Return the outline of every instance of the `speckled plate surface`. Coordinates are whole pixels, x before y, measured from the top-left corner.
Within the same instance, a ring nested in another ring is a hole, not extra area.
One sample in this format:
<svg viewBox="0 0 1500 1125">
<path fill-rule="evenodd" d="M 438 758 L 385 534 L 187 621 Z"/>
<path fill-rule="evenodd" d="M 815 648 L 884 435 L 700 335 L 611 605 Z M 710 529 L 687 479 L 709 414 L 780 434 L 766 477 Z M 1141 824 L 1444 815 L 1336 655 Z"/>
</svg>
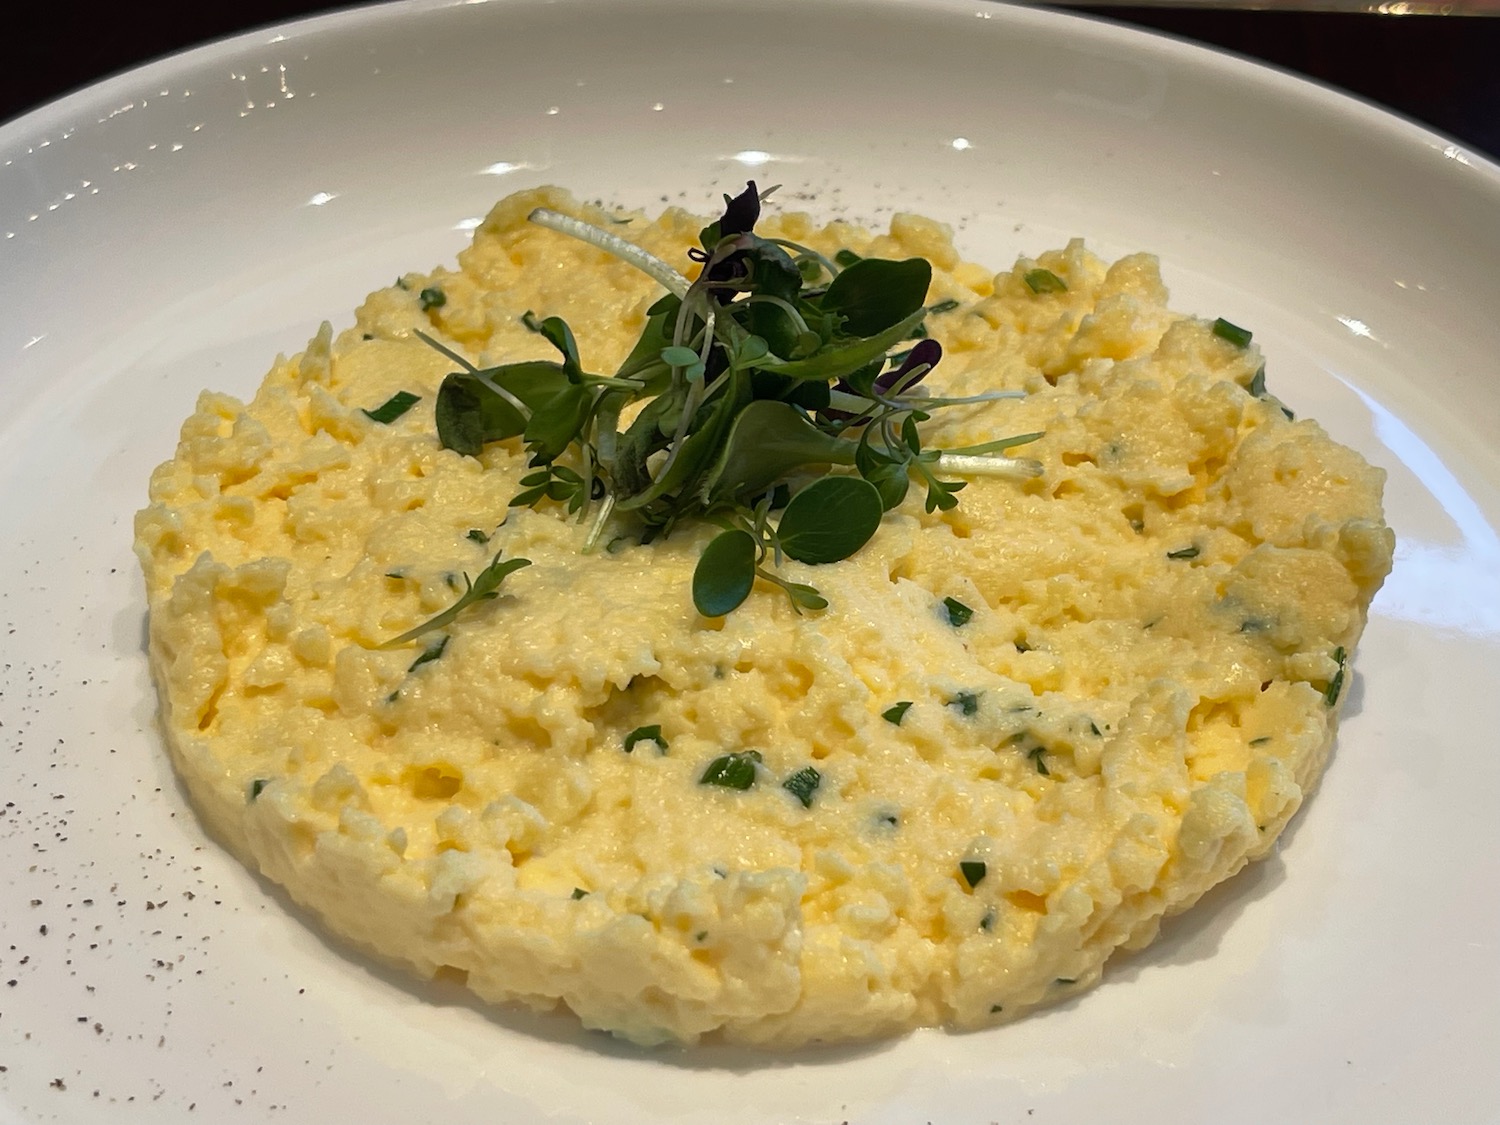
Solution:
<svg viewBox="0 0 1500 1125">
<path fill-rule="evenodd" d="M 1382 1122 L 1495 1120 L 1500 1114 L 1500 816 L 1500 714 L 1500 170 L 1454 144 L 1335 94 L 1196 48 L 1066 16 L 970 2 L 498 0 L 360 10 L 228 41 L 111 80 L 0 128 L 0 575 L 0 1122 L 688 1122 Z M 1395 572 L 1375 603 L 1332 768 L 1276 854 L 1166 927 L 1159 945 L 1117 964 L 1094 994 L 1007 1028 L 773 1057 L 717 1047 L 650 1055 L 577 1030 L 573 1020 L 489 1012 L 444 987 L 415 984 L 325 941 L 303 915 L 204 836 L 161 751 L 143 645 L 144 597 L 130 548 L 131 517 L 200 387 L 250 393 L 277 351 L 297 350 L 325 316 L 344 325 L 362 295 L 404 270 L 450 261 L 493 199 L 539 181 L 653 210 L 668 200 L 702 208 L 752 175 L 810 211 L 879 223 L 900 207 L 949 220 L 967 256 L 1000 265 L 1082 234 L 1098 252 L 1157 251 L 1178 307 L 1254 327 L 1278 394 L 1389 471 L 1388 515 L 1400 538 Z"/>
</svg>

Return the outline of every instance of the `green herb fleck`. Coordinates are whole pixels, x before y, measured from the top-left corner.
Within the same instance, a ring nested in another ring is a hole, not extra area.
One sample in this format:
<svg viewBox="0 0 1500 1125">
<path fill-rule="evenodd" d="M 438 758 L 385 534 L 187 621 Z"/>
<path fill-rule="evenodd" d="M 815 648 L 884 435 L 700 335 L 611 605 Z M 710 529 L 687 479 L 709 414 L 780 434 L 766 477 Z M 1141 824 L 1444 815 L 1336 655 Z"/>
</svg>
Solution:
<svg viewBox="0 0 1500 1125">
<path fill-rule="evenodd" d="M 1256 747 L 1264 745 L 1272 741 L 1272 736 L 1260 736 L 1251 740 L 1247 743 L 1251 747 Z"/>
<path fill-rule="evenodd" d="M 913 705 L 913 701 L 901 701 L 882 712 L 882 718 L 893 725 L 900 726 L 905 714 Z"/>
<path fill-rule="evenodd" d="M 571 899 L 575 901 L 582 899 L 588 896 L 589 892 L 579 887 L 574 887 L 571 893 Z"/>
<path fill-rule="evenodd" d="M 641 742 L 653 742 L 663 754 L 669 747 L 667 740 L 663 737 L 660 723 L 635 728 L 625 737 L 623 747 L 625 753 L 631 753 L 637 744 Z"/>
<path fill-rule="evenodd" d="M 1346 672 L 1347 652 L 1343 646 L 1337 646 L 1333 652 L 1332 656 L 1337 665 L 1337 670 L 1328 683 L 1323 696 L 1326 707 L 1331 707 L 1335 705 L 1340 695 L 1345 679 Z"/>
<path fill-rule="evenodd" d="M 821 773 L 814 767 L 809 765 L 793 774 L 783 782 L 783 787 L 800 801 L 804 808 L 811 808 L 813 795 L 821 783 Z"/>
<path fill-rule="evenodd" d="M 1222 318 L 1217 318 L 1213 324 L 1212 331 L 1214 335 L 1239 348 L 1246 348 L 1252 340 L 1253 333 L 1234 324 Z"/>
<path fill-rule="evenodd" d="M 466 538 L 480 545 L 485 545 L 489 542 L 490 536 L 480 529 L 470 529 L 467 533 Z"/>
<path fill-rule="evenodd" d="M 955 299 L 947 299 L 928 306 L 927 312 L 932 315 L 940 315 L 952 311 L 960 306 L 960 302 Z"/>
<path fill-rule="evenodd" d="M 756 765 L 763 759 L 759 752 L 751 750 L 731 753 L 712 760 L 699 780 L 700 785 L 710 785 L 739 790 L 748 790 L 756 781 Z"/>
<path fill-rule="evenodd" d="M 415 659 L 408 669 L 408 673 L 415 671 L 418 667 L 438 659 L 443 653 L 451 637 L 445 634 L 434 641 Z"/>
<path fill-rule="evenodd" d="M 1058 275 L 1047 269 L 1038 267 L 1026 272 L 1023 277 L 1024 282 L 1034 294 L 1054 293 L 1067 291 L 1067 285 Z"/>
<path fill-rule="evenodd" d="M 979 709 L 980 697 L 982 693 L 962 691 L 956 694 L 948 701 L 948 705 L 957 709 L 966 717 L 974 716 Z"/>
<path fill-rule="evenodd" d="M 421 310 L 425 312 L 433 308 L 442 308 L 446 303 L 446 295 L 442 289 L 437 287 L 429 287 L 421 290 L 419 294 L 419 302 Z"/>
<path fill-rule="evenodd" d="M 1193 559 L 1199 556 L 1201 550 L 1195 545 L 1182 548 L 1168 552 L 1166 556 L 1168 559 L 1179 560 Z"/>
<path fill-rule="evenodd" d="M 361 410 L 365 415 L 377 423 L 389 424 L 403 415 L 421 400 L 419 396 L 403 390 L 393 395 L 384 403 L 373 410 Z"/>
<path fill-rule="evenodd" d="M 1057 984 L 1066 986 L 1076 984 L 1076 978 L 1064 978 L 1060 977 L 1055 980 L 1056 985 Z"/>
<path fill-rule="evenodd" d="M 981 919 L 979 925 L 980 930 L 986 932 L 991 931 L 997 915 L 993 909 L 987 909 Z"/>
<path fill-rule="evenodd" d="M 1100 729 L 1094 721 L 1090 720 L 1089 727 L 1092 734 L 1096 737 L 1102 737 L 1102 733 Z"/>
<path fill-rule="evenodd" d="M 985 862 L 973 860 L 960 861 L 959 869 L 965 883 L 969 889 L 974 889 L 982 882 L 988 872 Z"/>
<path fill-rule="evenodd" d="M 1251 380 L 1248 390 L 1251 395 L 1258 398 L 1266 397 L 1266 370 L 1263 363 L 1257 370 Z"/>
<path fill-rule="evenodd" d="M 270 780 L 261 778 L 253 780 L 250 786 L 249 793 L 249 801 L 254 802 L 270 782 Z"/>
<path fill-rule="evenodd" d="M 952 597 L 946 597 L 943 602 L 950 625 L 957 627 L 961 627 L 967 624 L 973 617 L 973 609 Z"/>
<path fill-rule="evenodd" d="M 524 558 L 515 558 L 503 561 L 498 551 L 490 564 L 471 582 L 466 572 L 463 576 L 467 589 L 454 604 L 426 622 L 402 634 L 383 643 L 380 647 L 386 650 L 406 643 L 432 630 L 450 624 L 468 607 L 499 596 L 499 587 L 509 574 L 530 564 L 531 560 Z"/>
<path fill-rule="evenodd" d="M 990 1008 L 990 1014 L 997 1014 L 1003 1011 L 1002 1005 L 998 1004 L 992 1004 Z"/>
<path fill-rule="evenodd" d="M 1045 761 L 1044 756 L 1046 752 L 1046 746 L 1038 745 L 1027 752 L 1027 756 L 1033 763 L 1038 773 L 1044 776 L 1050 776 L 1050 771 Z"/>
</svg>

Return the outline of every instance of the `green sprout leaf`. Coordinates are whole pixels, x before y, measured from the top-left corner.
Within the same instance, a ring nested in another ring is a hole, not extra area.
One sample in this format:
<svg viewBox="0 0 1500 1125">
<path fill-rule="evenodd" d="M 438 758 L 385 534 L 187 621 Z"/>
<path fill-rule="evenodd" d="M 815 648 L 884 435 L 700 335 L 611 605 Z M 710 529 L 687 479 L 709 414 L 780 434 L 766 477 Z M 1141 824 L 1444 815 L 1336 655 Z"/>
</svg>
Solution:
<svg viewBox="0 0 1500 1125">
<path fill-rule="evenodd" d="M 821 564 L 841 561 L 858 551 L 876 532 L 884 511 L 879 491 L 865 479 L 851 476 L 829 476 L 813 481 L 793 495 L 782 515 L 776 532 L 781 548 L 789 557 L 808 564 Z"/>
<path fill-rule="evenodd" d="M 755 539 L 743 529 L 733 529 L 719 534 L 708 544 L 695 567 L 692 584 L 693 602 L 699 613 L 706 617 L 720 617 L 737 608 L 748 596 L 754 582 L 758 550 Z"/>
<path fill-rule="evenodd" d="M 403 390 L 394 394 L 384 403 L 373 410 L 361 410 L 365 415 L 377 423 L 390 424 L 410 410 L 420 400 L 419 396 Z"/>
<path fill-rule="evenodd" d="M 499 597 L 499 587 L 508 575 L 531 564 L 531 559 L 515 558 L 503 561 L 498 552 L 489 565 L 472 582 L 466 572 L 463 576 L 467 589 L 454 604 L 426 622 L 381 644 L 381 649 L 390 649 L 415 639 L 432 630 L 447 626 L 469 607 Z"/>
<path fill-rule="evenodd" d="M 842 270 L 829 285 L 821 301 L 822 311 L 838 313 L 843 319 L 843 333 L 864 338 L 875 336 L 904 321 L 922 308 L 931 280 L 931 264 L 923 258 L 912 258 L 901 261 L 878 259 L 862 259 Z"/>
</svg>

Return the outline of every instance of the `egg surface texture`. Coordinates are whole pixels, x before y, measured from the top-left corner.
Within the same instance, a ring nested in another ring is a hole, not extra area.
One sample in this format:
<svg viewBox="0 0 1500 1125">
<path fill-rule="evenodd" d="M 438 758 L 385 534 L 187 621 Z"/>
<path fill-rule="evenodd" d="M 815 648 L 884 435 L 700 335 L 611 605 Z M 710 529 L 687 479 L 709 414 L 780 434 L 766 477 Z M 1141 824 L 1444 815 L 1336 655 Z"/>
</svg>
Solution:
<svg viewBox="0 0 1500 1125">
<path fill-rule="evenodd" d="M 535 319 L 559 315 L 574 329 L 585 371 L 614 372 L 641 332 L 660 285 L 615 256 L 526 220 L 541 205 L 605 226 L 681 269 L 704 221 L 673 208 L 659 218 L 595 209 L 549 187 L 497 203 L 454 269 L 409 275 L 368 297 L 345 332 L 323 327 L 299 356 L 277 360 L 251 403 L 205 391 L 135 523 L 150 607 L 149 646 L 170 752 L 200 814 L 217 836 L 347 940 L 423 976 L 456 976 L 485 1001 L 571 1009 L 584 1024 L 645 1045 L 716 1038 L 779 1047 L 895 1034 L 923 1024 L 977 1029 L 1092 987 L 1112 952 L 1150 943 L 1161 921 L 1268 851 L 1324 769 L 1369 602 L 1389 570 L 1394 542 L 1380 510 L 1384 474 L 1266 394 L 1258 349 L 1169 309 L 1155 259 L 1142 253 L 1107 266 L 1077 242 L 996 275 L 960 259 L 941 224 L 901 214 L 884 235 L 781 213 L 756 229 L 820 251 L 932 262 L 926 326 L 946 352 L 924 387 L 950 398 L 1014 388 L 1026 397 L 934 411 L 923 445 L 953 449 L 1038 430 L 1045 436 L 1009 453 L 1041 462 L 1038 477 L 970 479 L 954 510 L 927 512 L 918 486 L 852 558 L 814 567 L 784 559 L 777 574 L 818 588 L 828 608 L 802 611 L 763 578 L 732 614 L 701 617 L 692 600 L 693 567 L 718 526 L 688 522 L 647 544 L 621 519 L 585 554 L 588 526 L 555 501 L 511 507 L 529 470 L 519 438 L 465 456 L 439 445 L 433 411 L 439 383 L 458 366 L 416 331 L 480 366 L 557 356 Z M 383 644 L 451 607 L 495 555 L 532 561 L 444 627 L 392 648 Z M 736 755 L 746 788 L 703 783 L 725 756 Z M 418 400 L 390 422 L 369 415 L 402 391 Z M 1028 285 L 1043 268 L 1066 287 Z"/>
</svg>

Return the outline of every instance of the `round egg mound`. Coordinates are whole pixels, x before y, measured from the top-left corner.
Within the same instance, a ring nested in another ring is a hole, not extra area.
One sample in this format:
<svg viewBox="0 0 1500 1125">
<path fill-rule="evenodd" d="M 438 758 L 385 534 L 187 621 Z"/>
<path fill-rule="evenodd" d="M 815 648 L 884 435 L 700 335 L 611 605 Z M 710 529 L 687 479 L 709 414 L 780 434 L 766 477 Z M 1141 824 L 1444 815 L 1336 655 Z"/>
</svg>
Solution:
<svg viewBox="0 0 1500 1125">
<path fill-rule="evenodd" d="M 1154 258 L 1139 254 L 1107 266 L 1076 243 L 996 275 L 960 260 L 941 225 L 899 215 L 885 236 L 785 213 L 758 229 L 820 249 L 933 262 L 929 328 L 946 352 L 927 385 L 948 396 L 1024 387 L 1028 398 L 939 411 L 925 444 L 953 448 L 1040 429 L 1038 479 L 973 479 L 953 512 L 925 514 L 918 488 L 851 560 L 814 568 L 787 561 L 786 577 L 818 586 L 829 608 L 801 614 L 768 583 L 725 619 L 701 618 L 690 599 L 692 567 L 716 527 L 685 527 L 645 547 L 620 529 L 604 551 L 580 553 L 586 529 L 556 505 L 509 508 L 527 468 L 518 440 L 491 444 L 477 460 L 439 447 L 433 399 L 452 362 L 413 335 L 418 327 L 483 365 L 555 355 L 522 314 L 566 318 L 590 371 L 614 371 L 660 292 L 634 268 L 525 219 L 540 204 L 596 221 L 680 265 L 704 221 L 673 209 L 655 220 L 583 206 L 555 188 L 499 202 L 454 270 L 412 275 L 369 297 L 345 333 L 323 328 L 299 357 L 278 360 L 251 404 L 205 392 L 135 524 L 150 603 L 150 653 L 174 762 L 211 830 L 340 934 L 423 975 L 457 973 L 483 999 L 572 1008 L 586 1024 L 647 1044 L 705 1036 L 776 1046 L 892 1034 L 918 1025 L 987 1026 L 1091 987 L 1112 951 L 1147 944 L 1163 919 L 1268 850 L 1323 769 L 1367 606 L 1389 569 L 1394 540 L 1380 512 L 1383 474 L 1260 391 L 1258 354 L 1169 309 Z M 445 630 L 389 651 L 380 645 L 447 608 L 496 552 L 533 561 Z M 714 758 L 755 750 L 755 783 L 741 791 L 700 783 Z M 422 398 L 389 425 L 366 415 L 400 390 Z M 1066 292 L 1032 293 L 1024 274 L 1040 265 L 1066 281 Z M 811 765 L 822 780 L 805 802 L 783 782 Z"/>
</svg>

